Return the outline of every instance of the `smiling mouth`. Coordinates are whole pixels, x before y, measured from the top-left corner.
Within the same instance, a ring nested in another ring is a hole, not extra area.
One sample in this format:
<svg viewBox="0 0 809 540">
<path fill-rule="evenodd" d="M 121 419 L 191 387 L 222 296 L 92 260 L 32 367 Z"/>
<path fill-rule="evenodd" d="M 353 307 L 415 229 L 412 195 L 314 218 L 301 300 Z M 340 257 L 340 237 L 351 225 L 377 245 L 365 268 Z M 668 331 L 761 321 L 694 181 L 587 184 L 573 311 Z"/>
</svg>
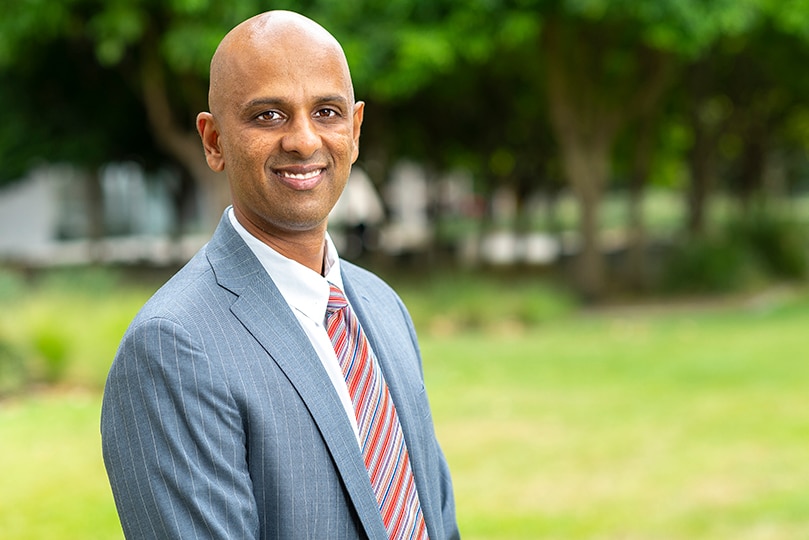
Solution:
<svg viewBox="0 0 809 540">
<path fill-rule="evenodd" d="M 320 175 L 323 171 L 323 169 L 318 169 L 305 173 L 300 173 L 298 174 L 289 172 L 281 171 L 277 173 L 280 176 L 287 179 L 303 181 L 304 180 L 308 180 L 316 177 Z"/>
<path fill-rule="evenodd" d="M 297 173 L 289 171 L 279 170 L 274 171 L 283 184 L 295 190 L 307 190 L 316 186 L 323 179 L 324 167 L 305 172 Z"/>
</svg>

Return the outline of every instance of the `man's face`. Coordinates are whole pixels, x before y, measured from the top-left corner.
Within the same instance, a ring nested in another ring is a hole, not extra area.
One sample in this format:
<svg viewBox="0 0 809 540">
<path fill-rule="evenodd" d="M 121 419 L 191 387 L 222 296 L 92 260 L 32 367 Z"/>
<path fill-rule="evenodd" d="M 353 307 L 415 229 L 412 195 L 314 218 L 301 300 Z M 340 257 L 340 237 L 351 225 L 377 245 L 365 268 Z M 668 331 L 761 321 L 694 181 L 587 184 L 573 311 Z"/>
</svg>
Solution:
<svg viewBox="0 0 809 540">
<path fill-rule="evenodd" d="M 234 58 L 220 96 L 212 110 L 219 156 L 208 153 L 208 161 L 212 168 L 227 171 L 235 212 L 261 231 L 286 238 L 292 233 L 325 228 L 327 216 L 345 187 L 352 164 L 358 157 L 358 142 L 364 104 L 353 101 L 350 77 L 341 54 L 333 48 L 289 40 L 288 44 L 283 43 L 261 50 L 248 46 Z"/>
</svg>

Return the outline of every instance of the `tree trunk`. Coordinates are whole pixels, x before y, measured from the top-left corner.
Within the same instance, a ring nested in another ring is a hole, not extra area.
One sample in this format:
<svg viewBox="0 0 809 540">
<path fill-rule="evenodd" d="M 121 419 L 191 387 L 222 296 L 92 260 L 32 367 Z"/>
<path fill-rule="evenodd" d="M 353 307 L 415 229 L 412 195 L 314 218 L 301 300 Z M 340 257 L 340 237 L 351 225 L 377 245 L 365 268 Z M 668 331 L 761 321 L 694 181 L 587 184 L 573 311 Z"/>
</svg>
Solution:
<svg viewBox="0 0 809 540">
<path fill-rule="evenodd" d="M 687 228 L 690 235 L 695 237 L 703 235 L 705 231 L 707 208 L 709 197 L 713 187 L 713 180 L 715 176 L 715 157 L 714 138 L 707 133 L 707 128 L 698 120 L 693 122 L 694 142 L 689 154 L 689 164 L 691 175 L 690 183 L 687 194 L 688 210 Z"/>
<path fill-rule="evenodd" d="M 577 269 L 580 291 L 587 300 L 596 301 L 606 293 L 606 268 L 599 240 L 599 210 L 610 175 L 612 152 L 618 133 L 633 117 L 649 113 L 659 102 L 673 75 L 673 64 L 670 57 L 637 43 L 631 50 L 622 49 L 621 40 L 609 41 L 622 33 L 622 27 L 611 28 L 612 33 L 601 28 L 591 28 L 587 23 L 551 18 L 544 25 L 542 46 L 547 74 L 547 87 L 551 124 L 561 149 L 564 170 L 577 198 L 580 209 L 581 249 Z M 608 55 L 623 50 L 632 61 L 630 69 L 614 70 Z"/>
<path fill-rule="evenodd" d="M 741 160 L 741 169 L 739 173 L 739 183 L 737 191 L 742 211 L 745 216 L 749 216 L 753 208 L 753 204 L 756 200 L 756 196 L 763 197 L 764 176 L 767 163 L 767 130 L 754 125 L 745 135 L 744 151 Z"/>
<path fill-rule="evenodd" d="M 653 143 L 655 119 L 652 115 L 645 115 L 639 123 L 638 130 L 634 140 L 632 167 L 629 189 L 628 214 L 628 275 L 631 286 L 638 290 L 645 290 L 648 280 L 646 262 L 647 238 L 643 208 L 646 187 L 650 173 L 653 153 Z"/>
<path fill-rule="evenodd" d="M 543 53 L 547 71 L 548 101 L 551 124 L 560 148 L 564 173 L 575 194 L 579 209 L 579 248 L 576 265 L 577 285 L 582 296 L 589 301 L 596 301 L 603 295 L 606 281 L 605 268 L 599 241 L 599 209 L 609 172 L 612 146 L 617 128 L 616 119 L 597 94 L 595 80 L 586 85 L 577 80 L 593 61 L 593 45 L 578 37 L 572 25 L 549 19 L 543 33 Z"/>
<path fill-rule="evenodd" d="M 88 252 L 89 260 L 93 263 L 103 263 L 104 255 L 103 239 L 106 232 L 104 224 L 104 200 L 99 169 L 91 167 L 85 173 L 86 199 L 88 203 Z"/>
<path fill-rule="evenodd" d="M 178 123 L 171 104 L 162 66 L 156 53 L 150 53 L 147 49 L 142 67 L 142 93 L 149 123 L 156 141 L 162 149 L 177 160 L 192 176 L 202 195 L 203 209 L 202 223 L 205 230 L 213 231 L 224 209 L 230 202 L 229 186 L 224 174 L 214 172 L 208 167 L 201 142 L 195 130 L 182 128 Z"/>
<path fill-rule="evenodd" d="M 596 301 L 604 295 L 606 286 L 606 269 L 600 241 L 600 211 L 603 194 L 608 178 L 610 166 L 612 141 L 605 139 L 596 143 L 584 144 L 582 140 L 569 139 L 563 145 L 563 167 L 572 185 L 579 209 L 579 221 L 580 244 L 577 262 L 577 278 L 579 289 L 584 298 L 589 301 Z"/>
<path fill-rule="evenodd" d="M 717 148 L 722 135 L 728 126 L 732 110 L 725 101 L 712 93 L 715 66 L 707 62 L 698 62 L 689 69 L 687 76 L 689 107 L 688 112 L 693 135 L 692 146 L 688 154 L 688 159 L 691 176 L 687 192 L 688 215 L 687 220 L 687 231 L 692 237 L 704 236 L 707 222 L 708 206 L 713 189 L 717 171 Z"/>
</svg>

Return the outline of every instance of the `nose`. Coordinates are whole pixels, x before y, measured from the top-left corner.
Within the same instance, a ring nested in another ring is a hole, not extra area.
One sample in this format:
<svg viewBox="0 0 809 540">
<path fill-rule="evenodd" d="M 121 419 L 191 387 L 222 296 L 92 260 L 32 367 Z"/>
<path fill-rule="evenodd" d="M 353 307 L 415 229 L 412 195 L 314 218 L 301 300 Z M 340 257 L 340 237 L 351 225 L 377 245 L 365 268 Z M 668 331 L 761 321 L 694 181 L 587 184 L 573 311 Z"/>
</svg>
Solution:
<svg viewBox="0 0 809 540">
<path fill-rule="evenodd" d="M 284 151 L 298 154 L 302 157 L 308 157 L 315 153 L 321 146 L 322 142 L 316 126 L 312 118 L 307 115 L 297 115 L 288 125 L 288 129 L 281 141 Z"/>
</svg>

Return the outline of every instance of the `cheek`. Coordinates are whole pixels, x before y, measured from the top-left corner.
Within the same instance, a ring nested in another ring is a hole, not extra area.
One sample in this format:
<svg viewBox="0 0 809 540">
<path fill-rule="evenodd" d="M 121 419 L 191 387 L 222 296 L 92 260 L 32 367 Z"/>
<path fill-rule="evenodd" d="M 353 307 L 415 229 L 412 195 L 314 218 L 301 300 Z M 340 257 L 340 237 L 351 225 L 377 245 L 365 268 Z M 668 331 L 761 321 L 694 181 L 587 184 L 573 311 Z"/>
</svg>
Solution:
<svg viewBox="0 0 809 540">
<path fill-rule="evenodd" d="M 344 132 L 342 132 L 336 137 L 332 138 L 329 145 L 335 158 L 344 162 L 342 165 L 348 165 L 355 162 L 359 154 L 359 147 L 355 142 L 349 129 Z"/>
<path fill-rule="evenodd" d="M 236 169 L 243 173 L 254 174 L 259 171 L 263 171 L 267 159 L 268 153 L 264 145 L 258 140 L 244 137 L 231 142 L 233 143 L 228 149 L 228 162 L 231 169 Z"/>
</svg>

